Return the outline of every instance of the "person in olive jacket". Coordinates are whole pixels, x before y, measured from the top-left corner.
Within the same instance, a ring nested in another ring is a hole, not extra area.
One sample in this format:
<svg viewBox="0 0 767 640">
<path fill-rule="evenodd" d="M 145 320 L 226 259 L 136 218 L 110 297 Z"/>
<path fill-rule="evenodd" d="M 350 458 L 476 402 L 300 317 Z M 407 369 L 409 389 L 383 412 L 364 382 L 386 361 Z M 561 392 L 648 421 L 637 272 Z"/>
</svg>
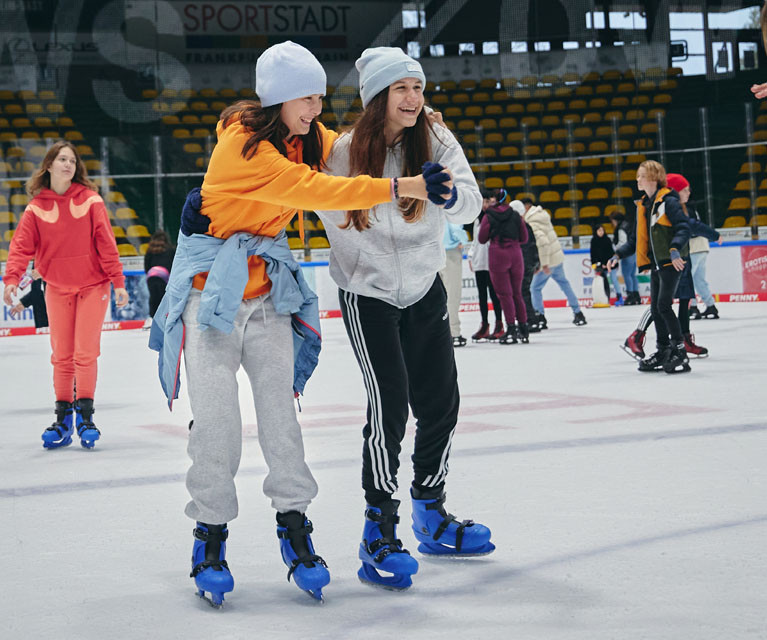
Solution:
<svg viewBox="0 0 767 640">
<path fill-rule="evenodd" d="M 654 371 L 662 369 L 671 374 L 690 371 L 679 321 L 672 308 L 673 299 L 682 272 L 689 257 L 688 245 L 690 236 L 690 225 L 676 192 L 667 186 L 667 178 L 665 168 L 656 161 L 649 160 L 640 164 L 636 177 L 638 190 L 645 194 L 638 204 L 636 234 L 616 251 L 617 257 L 622 258 L 636 251 L 639 272 L 651 271 L 651 311 L 656 330 L 657 352 L 641 361 L 639 371 Z"/>
</svg>

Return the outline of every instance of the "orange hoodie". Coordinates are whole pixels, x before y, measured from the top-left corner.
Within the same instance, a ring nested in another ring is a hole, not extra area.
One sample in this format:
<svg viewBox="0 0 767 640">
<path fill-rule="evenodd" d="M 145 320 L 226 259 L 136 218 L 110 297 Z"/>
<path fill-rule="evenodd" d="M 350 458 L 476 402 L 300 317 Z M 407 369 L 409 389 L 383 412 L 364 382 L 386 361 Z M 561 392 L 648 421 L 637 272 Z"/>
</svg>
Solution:
<svg viewBox="0 0 767 640">
<path fill-rule="evenodd" d="M 12 240 L 4 280 L 6 284 L 17 285 L 30 260 L 35 259 L 35 266 L 47 284 L 62 289 L 76 289 L 111 281 L 116 288 L 124 288 L 125 282 L 114 235 L 103 200 L 97 193 L 78 183 L 73 183 L 62 196 L 45 187 L 31 200 L 24 212 Z"/>
<path fill-rule="evenodd" d="M 212 219 L 208 234 L 225 239 L 238 231 L 273 237 L 286 227 L 298 209 L 366 209 L 391 200 L 390 180 L 365 176 L 350 178 L 325 175 L 302 163 L 302 140 L 297 136 L 292 144 L 286 143 L 288 157 L 283 156 L 270 142 L 260 141 L 255 154 L 249 159 L 242 158 L 242 148 L 251 135 L 234 115 L 225 129 L 220 120 L 217 126 L 218 143 L 214 149 L 202 186 L 202 213 Z M 269 291 L 271 284 L 266 274 L 264 261 L 259 256 L 250 256 L 249 261 L 249 280 L 244 293 L 244 299 L 257 297 Z M 323 159 L 327 158 L 337 134 L 318 124 L 323 143 Z M 196 275 L 193 285 L 202 290 L 207 273 Z"/>
</svg>

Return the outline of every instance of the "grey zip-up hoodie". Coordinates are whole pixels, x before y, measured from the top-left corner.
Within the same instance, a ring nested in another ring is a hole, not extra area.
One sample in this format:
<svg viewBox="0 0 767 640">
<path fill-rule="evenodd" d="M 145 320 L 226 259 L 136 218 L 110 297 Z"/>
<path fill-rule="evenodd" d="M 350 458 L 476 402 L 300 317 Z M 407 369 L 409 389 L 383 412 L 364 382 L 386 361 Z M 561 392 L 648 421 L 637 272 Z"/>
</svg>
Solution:
<svg viewBox="0 0 767 640">
<path fill-rule="evenodd" d="M 437 134 L 432 134 L 432 159 L 450 170 L 458 194 L 456 203 L 448 211 L 427 201 L 424 216 L 416 223 L 406 223 L 395 202 L 378 205 L 371 210 L 371 228 L 361 232 L 354 229 L 342 229 L 337 226 L 345 221 L 345 211 L 316 211 L 324 225 L 331 247 L 329 263 L 331 277 L 340 288 L 360 295 L 376 298 L 400 308 L 410 306 L 422 298 L 433 284 L 436 275 L 446 263 L 443 241 L 445 221 L 461 224 L 471 223 L 481 211 L 482 199 L 476 181 L 461 147 L 450 131 L 442 126 L 435 126 Z M 345 134 L 336 140 L 327 162 L 326 174 L 349 176 L 349 148 L 352 134 Z M 382 178 L 401 177 L 403 161 L 400 144 L 388 150 Z"/>
</svg>

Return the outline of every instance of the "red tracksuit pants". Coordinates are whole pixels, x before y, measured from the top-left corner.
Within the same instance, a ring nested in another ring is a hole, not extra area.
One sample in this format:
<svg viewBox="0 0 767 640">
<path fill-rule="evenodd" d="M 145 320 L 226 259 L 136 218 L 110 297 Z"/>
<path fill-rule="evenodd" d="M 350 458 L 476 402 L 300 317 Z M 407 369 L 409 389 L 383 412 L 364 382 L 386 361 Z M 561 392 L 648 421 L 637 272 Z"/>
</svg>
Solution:
<svg viewBox="0 0 767 640">
<path fill-rule="evenodd" d="M 75 385 L 78 398 L 94 398 L 97 376 L 97 359 L 100 354 L 100 342 L 102 326 L 110 299 L 110 283 L 106 282 L 77 290 L 61 289 L 48 284 L 45 295 L 50 327 L 54 388 L 57 401 L 74 402 Z"/>
</svg>

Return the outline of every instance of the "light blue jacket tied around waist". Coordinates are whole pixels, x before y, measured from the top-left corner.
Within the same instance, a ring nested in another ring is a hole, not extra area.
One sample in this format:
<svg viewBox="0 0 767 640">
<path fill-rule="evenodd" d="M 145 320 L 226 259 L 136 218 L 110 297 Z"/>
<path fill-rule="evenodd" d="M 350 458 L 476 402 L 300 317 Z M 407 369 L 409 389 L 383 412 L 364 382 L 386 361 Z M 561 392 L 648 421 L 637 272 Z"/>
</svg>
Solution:
<svg viewBox="0 0 767 640">
<path fill-rule="evenodd" d="M 243 232 L 235 233 L 226 240 L 207 235 L 197 234 L 186 236 L 180 233 L 170 276 L 164 297 L 155 315 L 150 334 L 149 347 L 159 353 L 158 367 L 161 384 L 170 408 L 180 389 L 180 369 L 185 333 L 182 315 L 191 291 L 194 275 L 203 272 L 209 273 L 203 290 L 197 319 L 201 330 L 213 329 L 230 334 L 248 279 L 248 256 L 259 255 L 266 263 L 266 273 L 272 283 L 271 297 L 277 313 L 292 316 L 294 359 L 294 393 L 300 394 L 317 365 L 321 344 L 318 298 L 306 281 L 288 246 L 286 233 L 282 231 L 276 237 L 256 236 Z"/>
</svg>

